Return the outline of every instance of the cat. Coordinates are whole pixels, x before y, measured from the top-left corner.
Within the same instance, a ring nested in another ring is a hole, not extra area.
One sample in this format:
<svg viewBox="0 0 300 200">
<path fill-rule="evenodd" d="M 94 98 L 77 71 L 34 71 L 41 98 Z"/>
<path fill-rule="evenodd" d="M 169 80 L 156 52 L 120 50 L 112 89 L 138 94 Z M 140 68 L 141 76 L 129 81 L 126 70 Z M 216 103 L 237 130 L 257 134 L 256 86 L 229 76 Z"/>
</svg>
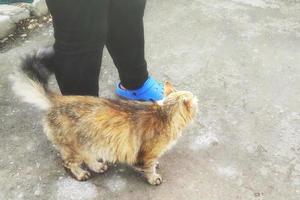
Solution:
<svg viewBox="0 0 300 200">
<path fill-rule="evenodd" d="M 147 180 L 152 185 L 160 185 L 163 180 L 160 174 L 157 173 L 156 164 L 159 157 L 168 149 L 172 146 L 182 134 L 182 130 L 190 123 L 197 113 L 197 99 L 190 91 L 178 91 L 168 82 L 165 83 L 165 98 L 159 102 L 150 102 L 130 101 L 119 99 L 110 99 L 101 97 L 83 96 L 64 96 L 50 90 L 47 83 L 52 71 L 41 62 L 44 53 L 37 53 L 28 56 L 23 61 L 19 69 L 10 77 L 12 81 L 12 89 L 23 101 L 34 105 L 38 108 L 45 111 L 45 116 L 43 122 L 44 131 L 48 138 L 54 145 L 59 152 L 62 158 L 64 167 L 70 171 L 77 180 L 84 181 L 91 177 L 90 170 L 97 173 L 104 173 L 108 168 L 108 163 L 125 163 L 142 173 Z M 83 163 L 88 169 L 84 168 Z"/>
</svg>

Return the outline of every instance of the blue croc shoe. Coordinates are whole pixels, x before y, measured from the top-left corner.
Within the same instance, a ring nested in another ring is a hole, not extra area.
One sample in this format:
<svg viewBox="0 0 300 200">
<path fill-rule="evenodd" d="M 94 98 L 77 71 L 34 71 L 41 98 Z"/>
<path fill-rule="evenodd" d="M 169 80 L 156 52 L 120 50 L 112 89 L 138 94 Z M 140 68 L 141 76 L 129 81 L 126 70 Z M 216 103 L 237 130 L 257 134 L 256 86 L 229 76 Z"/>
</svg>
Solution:
<svg viewBox="0 0 300 200">
<path fill-rule="evenodd" d="M 164 87 L 163 83 L 160 83 L 155 80 L 151 77 L 150 78 L 150 75 L 141 88 L 134 90 L 126 90 L 121 88 L 120 83 L 117 86 L 115 91 L 117 95 L 123 98 L 131 100 L 148 101 L 158 101 L 163 99 L 164 97 Z"/>
</svg>

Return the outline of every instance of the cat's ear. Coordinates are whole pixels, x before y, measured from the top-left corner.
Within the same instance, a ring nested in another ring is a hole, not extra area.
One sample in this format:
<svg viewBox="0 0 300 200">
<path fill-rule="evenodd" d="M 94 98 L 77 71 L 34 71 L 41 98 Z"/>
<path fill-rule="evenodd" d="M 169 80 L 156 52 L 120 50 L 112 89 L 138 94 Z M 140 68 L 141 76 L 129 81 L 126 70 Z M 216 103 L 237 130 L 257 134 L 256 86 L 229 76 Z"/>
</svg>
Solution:
<svg viewBox="0 0 300 200">
<path fill-rule="evenodd" d="M 165 96 L 167 96 L 172 93 L 177 91 L 171 83 L 167 81 L 165 81 L 164 86 L 164 92 Z"/>
<path fill-rule="evenodd" d="M 190 110 L 192 106 L 193 102 L 193 100 L 188 98 L 184 98 L 183 101 L 184 104 L 187 109 Z"/>
</svg>

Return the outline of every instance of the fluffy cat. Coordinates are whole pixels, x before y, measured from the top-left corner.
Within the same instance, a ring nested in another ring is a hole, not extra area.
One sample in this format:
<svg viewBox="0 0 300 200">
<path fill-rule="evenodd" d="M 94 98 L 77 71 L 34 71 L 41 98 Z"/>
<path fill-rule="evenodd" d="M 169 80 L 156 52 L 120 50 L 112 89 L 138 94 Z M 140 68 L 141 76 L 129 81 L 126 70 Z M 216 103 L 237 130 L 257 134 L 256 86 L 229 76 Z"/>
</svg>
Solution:
<svg viewBox="0 0 300 200">
<path fill-rule="evenodd" d="M 107 163 L 113 163 L 118 162 L 130 165 L 142 173 L 150 184 L 154 185 L 158 185 L 162 183 L 162 176 L 156 172 L 156 164 L 158 159 L 182 134 L 182 130 L 193 119 L 196 114 L 197 108 L 197 99 L 191 92 L 185 91 L 176 91 L 169 83 L 165 82 L 165 92 L 166 98 L 159 103 L 118 100 L 103 98 L 99 98 L 88 96 L 63 96 L 52 91 L 48 88 L 47 83 L 49 77 L 51 73 L 47 67 L 41 62 L 43 56 L 40 52 L 36 54 L 28 57 L 21 63 L 21 69 L 11 76 L 13 83 L 13 91 L 25 101 L 34 105 L 42 110 L 46 111 L 43 123 L 44 131 L 49 139 L 54 145 L 60 153 L 65 167 L 72 173 L 77 180 L 83 181 L 88 179 L 91 175 L 89 171 L 82 167 L 84 165 L 91 170 L 97 173 L 104 173 L 108 168 Z"/>
</svg>

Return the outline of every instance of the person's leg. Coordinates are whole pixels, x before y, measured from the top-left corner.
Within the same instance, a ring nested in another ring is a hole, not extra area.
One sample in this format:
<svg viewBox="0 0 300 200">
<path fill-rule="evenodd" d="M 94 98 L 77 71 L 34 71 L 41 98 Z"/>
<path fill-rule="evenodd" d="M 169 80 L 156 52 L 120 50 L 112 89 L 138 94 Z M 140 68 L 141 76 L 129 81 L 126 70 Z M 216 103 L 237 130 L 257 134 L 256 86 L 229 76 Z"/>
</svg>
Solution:
<svg viewBox="0 0 300 200">
<path fill-rule="evenodd" d="M 126 89 L 132 90 L 141 87 L 148 77 L 147 65 L 145 60 L 144 51 L 144 37 L 143 18 L 146 0 L 111 0 L 110 5 L 108 21 L 109 31 L 108 29 L 107 41 L 106 45 L 109 52 L 118 70 L 121 83 Z"/>
<path fill-rule="evenodd" d="M 55 39 L 54 50 L 54 54 L 49 63 L 53 65 L 56 78 L 62 94 L 67 95 L 89 95 L 98 96 L 98 81 L 101 63 L 102 51 L 106 41 L 107 29 L 107 23 L 109 0 L 55 0 L 46 0 L 48 7 L 53 18 L 54 35 Z"/>
</svg>

